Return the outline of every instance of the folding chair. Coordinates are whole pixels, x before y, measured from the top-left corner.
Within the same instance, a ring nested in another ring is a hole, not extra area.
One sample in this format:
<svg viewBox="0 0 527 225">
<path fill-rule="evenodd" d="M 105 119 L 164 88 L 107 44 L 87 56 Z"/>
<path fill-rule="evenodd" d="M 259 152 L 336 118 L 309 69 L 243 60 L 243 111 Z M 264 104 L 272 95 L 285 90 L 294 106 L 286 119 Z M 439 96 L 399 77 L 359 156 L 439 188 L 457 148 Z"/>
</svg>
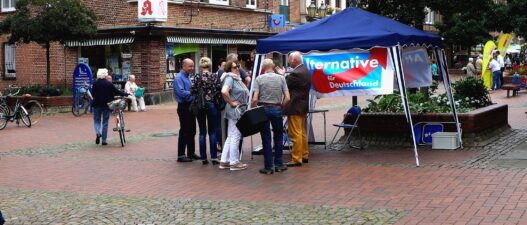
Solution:
<svg viewBox="0 0 527 225">
<path fill-rule="evenodd" d="M 345 116 L 352 116 L 352 119 L 353 123 L 351 124 L 346 124 L 345 121 L 345 117 L 341 124 L 333 124 L 333 126 L 338 127 L 337 131 L 334 136 L 330 144 L 331 146 L 336 143 L 334 143 L 335 139 L 337 136 L 341 128 L 344 129 L 351 129 L 349 133 L 346 138 L 345 143 L 346 144 L 353 148 L 363 149 L 362 137 L 361 136 L 360 130 L 358 124 L 359 119 L 361 115 L 361 108 L 358 106 L 352 106 L 347 112 Z M 359 136 L 360 146 L 356 146 L 352 145 L 351 140 L 352 135 L 354 130 L 357 130 Z"/>
</svg>

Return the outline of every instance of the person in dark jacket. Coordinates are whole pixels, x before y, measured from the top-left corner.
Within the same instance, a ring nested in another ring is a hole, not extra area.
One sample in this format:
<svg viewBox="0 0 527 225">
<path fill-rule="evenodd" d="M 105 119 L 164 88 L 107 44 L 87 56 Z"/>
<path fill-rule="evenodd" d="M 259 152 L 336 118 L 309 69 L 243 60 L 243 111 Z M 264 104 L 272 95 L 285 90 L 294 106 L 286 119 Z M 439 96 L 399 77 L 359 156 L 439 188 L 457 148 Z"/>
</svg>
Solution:
<svg viewBox="0 0 527 225">
<path fill-rule="evenodd" d="M 107 145 L 107 138 L 108 122 L 111 111 L 108 106 L 107 103 L 112 101 L 116 95 L 123 96 L 127 96 L 130 95 L 117 89 L 111 82 L 106 79 L 106 76 L 108 76 L 108 69 L 99 69 L 97 72 L 97 80 L 94 82 L 92 91 L 93 99 L 92 104 L 94 115 L 94 126 L 96 134 L 96 144 L 100 143 L 102 136 L 102 145 Z M 102 134 L 101 131 L 101 122 L 102 124 Z"/>
<path fill-rule="evenodd" d="M 0 210 L 0 225 L 3 225 L 5 223 L 5 219 L 4 219 L 2 214 Z"/>
<path fill-rule="evenodd" d="M 300 166 L 304 163 L 308 163 L 309 149 L 307 137 L 307 133 L 305 127 L 307 114 L 309 110 L 309 95 L 311 83 L 310 74 L 306 66 L 302 63 L 302 56 L 300 52 L 292 52 L 289 56 L 288 61 L 289 65 L 294 69 L 286 78 L 286 80 L 290 95 L 290 102 L 287 108 L 284 109 L 284 114 L 288 116 L 288 134 L 293 143 L 292 156 L 292 161 L 285 164 L 289 167 Z M 281 68 L 278 72 L 284 74 L 285 70 Z"/>
</svg>

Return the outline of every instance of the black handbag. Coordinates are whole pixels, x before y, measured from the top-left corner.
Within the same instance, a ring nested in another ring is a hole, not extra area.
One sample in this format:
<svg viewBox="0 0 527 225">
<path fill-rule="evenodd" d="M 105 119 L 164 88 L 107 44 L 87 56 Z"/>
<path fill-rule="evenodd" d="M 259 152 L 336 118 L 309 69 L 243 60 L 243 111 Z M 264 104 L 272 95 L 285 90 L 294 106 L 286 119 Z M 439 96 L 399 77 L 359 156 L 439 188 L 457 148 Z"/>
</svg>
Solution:
<svg viewBox="0 0 527 225">
<path fill-rule="evenodd" d="M 256 107 L 248 110 L 243 113 L 240 118 L 237 122 L 236 125 L 243 137 L 245 137 L 253 135 L 259 133 L 261 130 L 263 125 L 269 120 L 265 113 L 265 111 L 264 107 Z M 238 109 L 240 107 L 237 107 L 237 111 Z"/>
<path fill-rule="evenodd" d="M 205 96 L 202 90 L 200 88 L 197 95 L 193 96 L 193 100 L 190 105 L 190 110 L 194 115 L 198 115 L 199 112 L 202 111 L 206 110 L 207 108 L 205 97 Z"/>
</svg>

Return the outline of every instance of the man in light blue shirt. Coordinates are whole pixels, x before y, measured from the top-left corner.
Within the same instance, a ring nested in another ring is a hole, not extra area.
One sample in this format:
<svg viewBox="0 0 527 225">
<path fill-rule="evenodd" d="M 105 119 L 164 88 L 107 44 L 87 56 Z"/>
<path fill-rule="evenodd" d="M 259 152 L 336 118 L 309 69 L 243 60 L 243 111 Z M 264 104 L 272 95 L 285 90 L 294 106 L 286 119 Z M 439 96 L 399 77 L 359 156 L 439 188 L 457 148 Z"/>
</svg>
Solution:
<svg viewBox="0 0 527 225">
<path fill-rule="evenodd" d="M 190 162 L 193 160 L 198 160 L 201 158 L 195 154 L 195 146 L 194 139 L 196 132 L 196 127 L 195 116 L 190 111 L 190 105 L 193 99 L 190 93 L 191 86 L 190 75 L 194 69 L 194 62 L 190 59 L 183 59 L 181 71 L 177 75 L 173 82 L 174 94 L 178 103 L 177 113 L 178 113 L 180 123 L 180 127 L 178 141 L 178 162 Z M 185 148 L 187 151 L 187 155 L 185 155 Z"/>
</svg>

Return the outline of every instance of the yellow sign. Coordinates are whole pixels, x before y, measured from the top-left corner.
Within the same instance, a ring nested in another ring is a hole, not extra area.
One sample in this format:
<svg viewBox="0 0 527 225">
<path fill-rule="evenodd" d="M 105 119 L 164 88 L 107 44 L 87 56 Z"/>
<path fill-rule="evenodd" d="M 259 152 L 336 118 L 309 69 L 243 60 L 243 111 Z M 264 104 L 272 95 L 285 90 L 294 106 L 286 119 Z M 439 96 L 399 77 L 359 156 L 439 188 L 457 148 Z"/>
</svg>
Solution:
<svg viewBox="0 0 527 225">
<path fill-rule="evenodd" d="M 488 41 L 485 45 L 483 55 L 482 75 L 483 80 L 484 84 L 487 88 L 487 89 L 491 89 L 492 85 L 492 76 L 491 72 L 488 68 L 488 64 L 492 58 L 492 54 L 493 52 L 496 48 L 496 44 L 492 41 Z"/>
<path fill-rule="evenodd" d="M 513 38 L 511 34 L 503 34 L 499 37 L 498 41 L 498 45 L 497 49 L 504 58 L 509 47 L 511 43 Z"/>
</svg>

